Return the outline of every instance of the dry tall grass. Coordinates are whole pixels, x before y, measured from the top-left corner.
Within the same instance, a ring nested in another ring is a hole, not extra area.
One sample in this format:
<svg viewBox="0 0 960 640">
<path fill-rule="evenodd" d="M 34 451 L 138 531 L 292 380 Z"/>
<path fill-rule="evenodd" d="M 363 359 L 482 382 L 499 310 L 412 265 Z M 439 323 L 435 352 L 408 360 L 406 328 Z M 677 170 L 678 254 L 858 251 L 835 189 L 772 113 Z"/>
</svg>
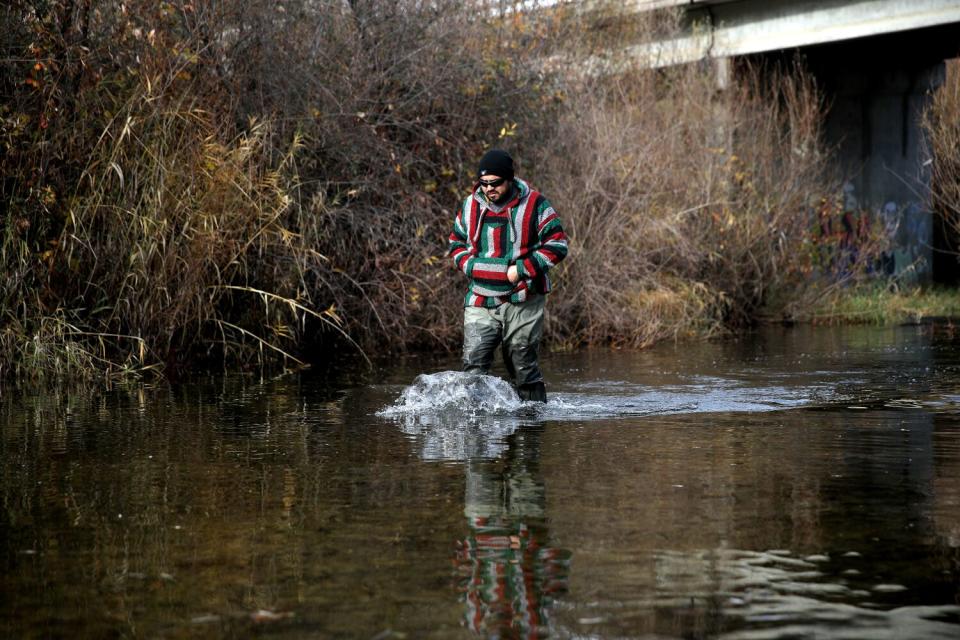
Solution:
<svg viewBox="0 0 960 640">
<path fill-rule="evenodd" d="M 2 373 L 70 376 L 194 364 L 208 357 L 255 361 L 268 352 L 293 363 L 309 357 L 312 346 L 447 344 L 454 329 L 445 320 L 457 297 L 441 258 L 451 200 L 471 172 L 474 158 L 507 122 L 502 107 L 528 92 L 534 74 L 509 60 L 518 43 L 503 36 L 501 20 L 458 3 L 319 1 L 194 3 L 18 1 L 2 8 L 4 31 L 3 94 L 11 96 L 2 110 L 4 237 L 1 256 L 9 274 L 0 297 L 4 313 Z"/>
<path fill-rule="evenodd" d="M 585 81 L 572 96 L 559 124 L 557 148 L 544 160 L 547 188 L 564 207 L 564 218 L 576 240 L 562 280 L 565 287 L 552 306 L 561 319 L 552 328 L 571 343 L 586 341 L 647 345 L 662 339 L 726 332 L 765 317 L 789 318 L 822 295 L 866 274 L 885 245 L 881 229 L 860 226 L 854 233 L 836 233 L 845 214 L 839 199 L 839 177 L 833 170 L 821 132 L 825 106 L 812 79 L 799 66 L 789 69 L 738 68 L 731 84 L 721 90 L 710 62 L 658 71 L 645 70 Z"/>
<path fill-rule="evenodd" d="M 948 61 L 945 82 L 933 95 L 923 115 L 922 123 L 932 161 L 931 184 L 931 193 L 933 208 L 946 224 L 953 229 L 954 234 L 960 234 L 960 60 L 955 59 Z"/>
<path fill-rule="evenodd" d="M 834 189 L 818 130 L 822 106 L 811 82 L 798 73 L 740 76 L 729 90 L 716 91 L 711 65 L 584 77 L 576 65 L 544 64 L 562 54 L 590 55 L 671 27 L 670 19 L 624 20 L 616 3 L 583 11 L 565 3 L 539 12 L 519 12 L 502 2 L 319 0 L 193 2 L 17 0 L 0 8 L 2 50 L 0 126 L 3 218 L 0 365 L 3 375 L 71 377 L 179 368 L 204 362 L 315 361 L 357 346 L 370 352 L 408 347 L 454 347 L 458 341 L 462 282 L 442 258 L 454 206 L 470 186 L 476 160 L 489 145 L 510 147 L 526 176 L 556 204 L 573 236 L 572 255 L 557 274 L 561 286 L 552 301 L 552 337 L 568 344 L 609 341 L 642 345 L 669 336 L 708 335 L 769 312 L 785 313 L 803 296 L 854 272 L 867 254 L 844 258 L 818 225 L 818 217 L 834 215 Z"/>
</svg>

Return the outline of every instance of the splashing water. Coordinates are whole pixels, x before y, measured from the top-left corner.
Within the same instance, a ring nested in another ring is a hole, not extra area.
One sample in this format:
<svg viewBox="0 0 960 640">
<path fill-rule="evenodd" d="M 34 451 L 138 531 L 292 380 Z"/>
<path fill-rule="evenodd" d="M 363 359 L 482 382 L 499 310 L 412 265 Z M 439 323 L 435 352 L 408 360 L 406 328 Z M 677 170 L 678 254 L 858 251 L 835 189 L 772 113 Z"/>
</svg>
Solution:
<svg viewBox="0 0 960 640">
<path fill-rule="evenodd" d="M 414 419 L 419 423 L 459 422 L 466 418 L 473 421 L 509 417 L 554 420 L 594 419 L 683 413 L 772 411 L 827 402 L 839 398 L 832 384 L 817 382 L 789 387 L 773 385 L 752 386 L 733 379 L 715 377 L 693 376 L 683 383 L 652 387 L 613 380 L 594 380 L 565 385 L 564 391 L 549 394 L 549 403 L 522 402 L 509 383 L 494 376 L 453 371 L 421 375 L 403 391 L 395 402 L 377 412 L 380 417 Z"/>
<path fill-rule="evenodd" d="M 568 380 L 557 385 L 558 391 L 549 393 L 549 403 L 522 402 L 509 382 L 493 376 L 446 371 L 420 375 L 391 404 L 378 411 L 377 415 L 395 422 L 403 433 L 415 439 L 424 460 L 464 460 L 476 458 L 493 459 L 506 450 L 508 437 L 524 425 L 542 424 L 546 421 L 590 420 L 692 413 L 728 412 L 766 412 L 824 404 L 841 399 L 832 381 L 818 378 L 783 386 L 772 384 L 775 376 L 767 376 L 751 384 L 740 376 L 727 377 L 691 375 L 656 386 L 614 379 Z"/>
<path fill-rule="evenodd" d="M 445 371 L 440 373 L 419 375 L 400 395 L 394 403 L 379 411 L 377 415 L 396 421 L 402 431 L 418 440 L 421 458 L 432 460 L 465 460 L 475 458 L 495 458 L 505 450 L 507 438 L 527 419 L 536 417 L 543 409 L 542 403 L 522 402 L 510 383 L 493 376 L 452 371 Z"/>
<path fill-rule="evenodd" d="M 452 371 L 445 371 L 440 373 L 419 375 L 410 386 L 405 389 L 395 403 L 381 410 L 377 415 L 386 416 L 417 415 L 502 415 L 514 413 L 524 406 L 513 387 L 506 381 L 493 376 Z"/>
</svg>

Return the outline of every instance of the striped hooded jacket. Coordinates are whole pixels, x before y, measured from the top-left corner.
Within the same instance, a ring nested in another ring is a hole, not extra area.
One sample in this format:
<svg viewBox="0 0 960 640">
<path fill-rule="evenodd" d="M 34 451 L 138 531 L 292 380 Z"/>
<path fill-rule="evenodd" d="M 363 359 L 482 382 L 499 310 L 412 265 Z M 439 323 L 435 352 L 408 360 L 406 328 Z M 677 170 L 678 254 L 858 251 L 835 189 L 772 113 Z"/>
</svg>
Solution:
<svg viewBox="0 0 960 640">
<path fill-rule="evenodd" d="M 464 306 L 495 307 L 507 302 L 523 302 L 532 293 L 548 293 L 552 287 L 546 273 L 568 254 L 567 238 L 558 215 L 547 199 L 522 180 L 515 178 L 512 199 L 503 206 L 496 206 L 486 200 L 478 186 L 462 203 L 457 213 L 449 240 L 449 253 L 456 267 L 469 278 L 469 287 L 464 302 Z M 515 284 L 508 282 L 507 269 L 515 264 L 521 279 Z"/>
</svg>

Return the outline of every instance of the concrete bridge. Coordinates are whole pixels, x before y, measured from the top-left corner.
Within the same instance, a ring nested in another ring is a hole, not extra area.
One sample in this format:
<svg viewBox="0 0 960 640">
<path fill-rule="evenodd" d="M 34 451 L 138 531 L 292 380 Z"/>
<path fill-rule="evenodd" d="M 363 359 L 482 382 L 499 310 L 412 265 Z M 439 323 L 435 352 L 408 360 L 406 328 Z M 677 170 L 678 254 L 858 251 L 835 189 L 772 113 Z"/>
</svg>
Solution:
<svg viewBox="0 0 960 640">
<path fill-rule="evenodd" d="M 929 96 L 944 81 L 945 60 L 960 55 L 960 0 L 631 0 L 625 3 L 638 12 L 673 9 L 682 11 L 683 33 L 671 40 L 637 45 L 630 51 L 646 65 L 663 66 L 709 59 L 716 60 L 719 83 L 724 83 L 731 59 L 792 60 L 799 52 L 826 95 L 830 107 L 826 124 L 827 141 L 837 146 L 842 169 L 849 178 L 845 191 L 848 208 L 873 211 L 896 223 L 895 247 L 887 268 L 909 282 L 958 282 L 957 258 L 949 252 L 956 249 L 956 242 L 929 211 L 927 165 L 919 116 Z"/>
</svg>

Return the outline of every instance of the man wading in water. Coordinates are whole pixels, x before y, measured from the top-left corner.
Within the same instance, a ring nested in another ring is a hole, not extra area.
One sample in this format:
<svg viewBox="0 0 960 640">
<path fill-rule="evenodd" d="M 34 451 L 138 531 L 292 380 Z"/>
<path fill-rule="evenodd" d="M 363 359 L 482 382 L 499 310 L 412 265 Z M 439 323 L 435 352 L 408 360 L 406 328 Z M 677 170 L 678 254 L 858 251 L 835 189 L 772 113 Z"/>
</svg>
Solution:
<svg viewBox="0 0 960 640">
<path fill-rule="evenodd" d="M 481 158 L 475 189 L 463 202 L 455 218 L 453 230 L 449 240 L 449 252 L 456 267 L 468 277 L 469 286 L 464 303 L 464 327 L 463 360 L 465 372 L 489 373 L 496 347 L 501 344 L 505 365 L 516 386 L 520 399 L 546 402 L 545 384 L 538 363 L 538 351 L 542 333 L 545 295 L 551 290 L 547 272 L 563 259 L 568 251 L 567 238 L 558 215 L 548 201 L 524 181 L 514 177 L 513 158 L 503 150 L 492 149 Z"/>
</svg>

